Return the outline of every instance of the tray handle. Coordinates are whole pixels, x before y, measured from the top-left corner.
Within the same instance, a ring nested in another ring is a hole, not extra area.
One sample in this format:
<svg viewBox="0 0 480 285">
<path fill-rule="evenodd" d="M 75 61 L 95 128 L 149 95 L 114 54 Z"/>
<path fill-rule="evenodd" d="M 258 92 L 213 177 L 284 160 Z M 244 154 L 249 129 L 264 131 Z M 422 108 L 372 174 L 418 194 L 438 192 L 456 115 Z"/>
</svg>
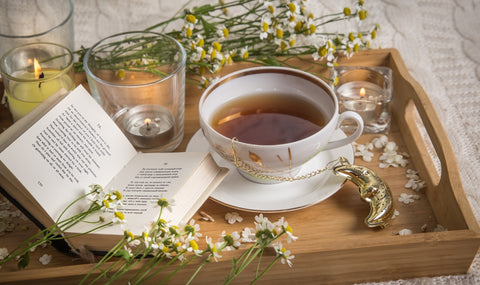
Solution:
<svg viewBox="0 0 480 285">
<path fill-rule="evenodd" d="M 422 87 L 409 73 L 397 50 L 391 49 L 388 64 L 394 74 L 394 98 L 392 104 L 395 109 L 393 113 L 405 143 L 409 151 L 416 169 L 427 185 L 426 192 L 438 223 L 451 230 L 468 228 L 476 232 L 480 232 L 480 228 L 464 192 L 459 171 L 453 151 L 445 131 L 428 97 Z M 432 146 L 436 154 L 435 160 L 430 154 Z M 424 132 L 418 122 L 419 118 L 423 124 Z M 424 139 L 425 132 L 429 139 Z M 436 164 L 440 166 L 439 173 Z"/>
</svg>

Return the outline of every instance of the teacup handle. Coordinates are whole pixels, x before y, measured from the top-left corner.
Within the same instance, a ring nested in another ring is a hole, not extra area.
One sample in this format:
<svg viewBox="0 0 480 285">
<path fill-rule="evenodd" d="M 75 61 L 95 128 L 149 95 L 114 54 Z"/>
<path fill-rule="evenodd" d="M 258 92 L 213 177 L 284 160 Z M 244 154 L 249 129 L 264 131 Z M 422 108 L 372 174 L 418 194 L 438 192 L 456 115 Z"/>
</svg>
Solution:
<svg viewBox="0 0 480 285">
<path fill-rule="evenodd" d="M 329 142 L 321 151 L 337 148 L 345 145 L 350 144 L 356 140 L 356 139 L 362 135 L 364 126 L 363 120 L 361 116 L 357 113 L 352 111 L 346 111 L 340 114 L 336 128 L 339 128 L 341 124 L 344 120 L 351 119 L 355 121 L 357 125 L 357 127 L 354 133 L 347 137 L 339 140 Z"/>
</svg>

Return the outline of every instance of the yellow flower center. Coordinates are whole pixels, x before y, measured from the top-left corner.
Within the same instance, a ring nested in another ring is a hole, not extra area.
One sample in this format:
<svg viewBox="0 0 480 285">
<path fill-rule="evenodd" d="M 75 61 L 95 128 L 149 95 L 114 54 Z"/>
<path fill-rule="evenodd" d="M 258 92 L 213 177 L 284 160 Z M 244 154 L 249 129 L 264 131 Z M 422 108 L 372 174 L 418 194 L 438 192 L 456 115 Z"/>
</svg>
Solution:
<svg viewBox="0 0 480 285">
<path fill-rule="evenodd" d="M 267 32 L 269 27 L 268 23 L 267 22 L 263 22 L 262 25 L 262 30 L 263 32 Z"/>
<path fill-rule="evenodd" d="M 288 5 L 289 10 L 293 13 L 296 11 L 296 5 L 294 3 L 290 2 Z"/>
<path fill-rule="evenodd" d="M 220 43 L 215 41 L 212 45 L 215 50 L 217 51 L 221 51 L 222 46 L 221 45 Z"/>
<path fill-rule="evenodd" d="M 216 58 L 217 52 L 215 49 L 212 49 L 210 56 L 211 56 L 211 61 L 212 61 Z"/>
<path fill-rule="evenodd" d="M 285 51 L 287 49 L 287 45 L 283 40 L 280 45 L 282 51 Z"/>
<path fill-rule="evenodd" d="M 373 30 L 371 33 L 371 38 L 374 39 L 375 39 L 377 34 L 376 30 Z"/>
<path fill-rule="evenodd" d="M 121 212 L 116 211 L 114 214 L 114 216 L 121 220 L 124 220 L 125 218 L 124 214 Z"/>
<path fill-rule="evenodd" d="M 351 9 L 349 7 L 345 7 L 343 11 L 344 15 L 346 16 L 350 16 L 351 14 Z"/>
<path fill-rule="evenodd" d="M 353 34 L 354 33 L 349 33 L 348 38 L 351 42 L 352 41 L 356 38 L 355 37 Z"/>
<path fill-rule="evenodd" d="M 303 27 L 303 23 L 301 22 L 297 22 L 295 26 L 295 30 L 296 32 L 300 32 L 301 31 Z"/>
<path fill-rule="evenodd" d="M 196 21 L 196 17 L 194 15 L 190 14 L 186 16 L 186 21 L 190 23 L 195 23 Z"/>
<path fill-rule="evenodd" d="M 286 231 L 292 233 L 292 229 L 289 224 L 288 226 L 287 224 Z M 337 79 L 338 81 L 338 76 Z"/>
<path fill-rule="evenodd" d="M 273 5 L 269 5 L 268 8 L 269 11 L 272 15 L 274 13 L 275 9 Z"/>
<path fill-rule="evenodd" d="M 290 47 L 293 47 L 295 45 L 296 41 L 296 40 L 297 39 L 293 38 L 291 39 L 290 39 L 289 43 Z"/>
<path fill-rule="evenodd" d="M 228 37 L 229 33 L 229 30 L 227 28 L 223 28 L 222 31 L 225 38 Z"/>
<path fill-rule="evenodd" d="M 117 200 L 121 200 L 123 196 L 122 195 L 117 189 L 114 193 L 114 195 L 115 195 Z"/>
<path fill-rule="evenodd" d="M 125 77 L 125 70 L 121 69 L 117 71 L 117 77 L 120 79 L 124 79 Z"/>
<path fill-rule="evenodd" d="M 365 10 L 361 10 L 363 11 L 360 11 L 358 15 L 359 15 L 359 19 L 362 20 L 364 20 L 367 16 L 367 11 Z"/>
<path fill-rule="evenodd" d="M 283 29 L 279 28 L 277 28 L 276 32 L 276 36 L 279 38 L 283 38 Z"/>
<path fill-rule="evenodd" d="M 359 46 L 360 45 L 356 44 L 354 46 L 354 50 L 353 48 L 354 52 L 357 52 L 359 50 Z"/>
<path fill-rule="evenodd" d="M 190 247 L 194 250 L 198 250 L 199 249 L 198 245 L 195 240 L 190 240 L 189 245 L 190 243 Z"/>
<path fill-rule="evenodd" d="M 327 55 L 327 51 L 328 52 L 326 48 L 322 46 L 323 47 L 319 48 L 318 53 L 319 56 L 323 57 Z"/>
<path fill-rule="evenodd" d="M 192 28 L 191 30 L 188 26 L 186 29 L 186 37 L 189 38 L 193 35 L 193 33 Z"/>
</svg>

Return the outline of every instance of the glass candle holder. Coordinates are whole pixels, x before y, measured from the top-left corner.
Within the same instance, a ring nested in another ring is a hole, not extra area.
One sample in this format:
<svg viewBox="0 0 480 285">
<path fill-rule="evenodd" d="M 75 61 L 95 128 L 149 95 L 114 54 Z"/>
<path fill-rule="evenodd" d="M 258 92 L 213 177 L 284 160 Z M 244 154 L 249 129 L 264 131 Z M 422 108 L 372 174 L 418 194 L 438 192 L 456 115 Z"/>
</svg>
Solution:
<svg viewBox="0 0 480 285">
<path fill-rule="evenodd" d="M 87 52 L 84 59 L 84 66 L 91 93 L 127 136 L 135 147 L 145 149 L 151 149 L 157 151 L 174 151 L 182 141 L 184 132 L 185 84 L 185 76 L 186 54 L 181 44 L 169 36 L 151 32 L 128 32 L 115 35 L 102 40 L 90 48 Z"/>
<path fill-rule="evenodd" d="M 14 1 L 0 1 L 0 57 L 12 48 L 29 43 L 38 42 L 52 42 L 64 46 L 70 50 L 74 49 L 73 13 L 74 9 L 73 0 L 51 0 L 47 1 L 29 0 L 16 0 Z"/>
<path fill-rule="evenodd" d="M 4 98 L 13 117 L 13 120 L 16 121 L 23 117 L 51 95 L 57 92 L 67 93 L 75 88 L 73 64 L 73 56 L 70 50 L 63 46 L 52 43 L 33 43 L 20 46 L 13 49 L 6 53 L 0 60 L 0 72 L 3 78 L 4 90 Z"/>
<path fill-rule="evenodd" d="M 364 123 L 364 133 L 384 133 L 388 132 L 391 124 L 391 105 L 393 86 L 393 77 L 392 70 L 387 67 L 370 67 L 348 66 L 338 66 L 333 68 L 333 77 L 336 82 L 334 89 L 338 99 L 340 107 L 340 112 L 349 111 L 354 111 L 362 116 Z M 354 123 L 350 124 L 347 123 L 342 125 L 342 129 L 347 132 L 354 130 L 356 126 Z"/>
</svg>

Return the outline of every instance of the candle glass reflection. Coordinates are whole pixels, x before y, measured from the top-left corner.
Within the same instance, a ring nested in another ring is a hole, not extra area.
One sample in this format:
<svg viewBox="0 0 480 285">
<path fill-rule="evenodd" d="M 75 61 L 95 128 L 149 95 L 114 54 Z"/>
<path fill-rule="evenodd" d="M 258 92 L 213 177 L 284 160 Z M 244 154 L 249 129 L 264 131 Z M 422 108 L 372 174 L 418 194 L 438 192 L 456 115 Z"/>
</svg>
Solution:
<svg viewBox="0 0 480 285">
<path fill-rule="evenodd" d="M 73 56 L 69 49 L 63 46 L 52 43 L 33 43 L 20 46 L 13 49 L 6 53 L 0 60 L 0 72 L 2 76 L 5 91 L 3 99 L 8 106 L 14 121 L 17 121 L 54 93 L 59 92 L 66 93 L 75 87 L 74 79 L 73 60 Z"/>
<path fill-rule="evenodd" d="M 100 41 L 87 51 L 84 60 L 84 66 L 91 93 L 127 136 L 133 145 L 141 150 L 160 151 L 174 151 L 182 141 L 184 132 L 185 74 L 186 54 L 180 43 L 171 37 L 153 32 L 127 32 L 109 37 Z"/>
<path fill-rule="evenodd" d="M 59 44 L 66 47 L 70 50 L 74 50 L 74 34 L 73 21 L 74 7 L 73 0 L 51 0 L 47 1 L 29 0 L 17 0 L 13 1 L 0 1 L 0 57 L 13 48 L 30 43 L 39 42 L 50 42 Z"/>
<path fill-rule="evenodd" d="M 361 115 L 364 121 L 364 133 L 388 133 L 391 123 L 391 106 L 393 82 L 392 70 L 387 67 L 375 67 L 339 66 L 333 68 L 333 79 L 336 83 L 334 89 L 339 101 L 340 108 L 340 112 L 349 111 L 354 111 Z M 342 125 L 342 129 L 347 132 L 352 131 L 355 127 L 355 123 Z"/>
</svg>

